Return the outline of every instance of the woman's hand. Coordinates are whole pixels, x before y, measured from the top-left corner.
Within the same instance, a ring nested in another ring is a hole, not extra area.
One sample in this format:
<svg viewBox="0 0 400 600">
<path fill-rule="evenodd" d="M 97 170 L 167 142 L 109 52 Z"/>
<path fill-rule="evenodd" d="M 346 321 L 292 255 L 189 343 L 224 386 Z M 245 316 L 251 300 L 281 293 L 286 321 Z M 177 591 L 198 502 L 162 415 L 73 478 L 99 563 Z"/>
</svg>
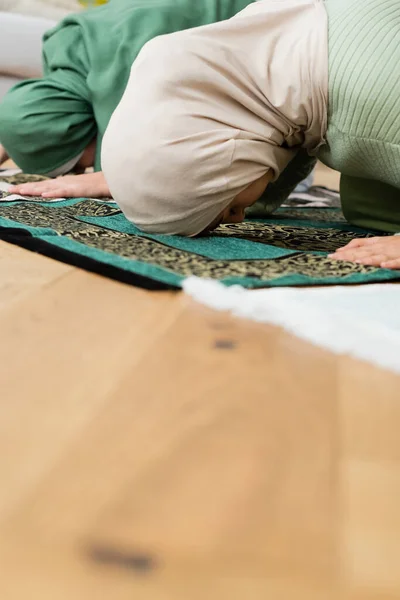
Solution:
<svg viewBox="0 0 400 600">
<path fill-rule="evenodd" d="M 69 175 L 39 182 L 35 182 L 12 186 L 8 191 L 14 194 L 30 196 L 40 196 L 44 198 L 68 198 L 89 197 L 94 198 L 111 197 L 110 191 L 102 172 L 77 175 Z"/>
<path fill-rule="evenodd" d="M 390 269 L 400 269 L 400 236 L 388 236 L 386 237 L 377 237 L 353 240 L 347 245 L 339 249 L 334 254 L 330 254 L 330 258 L 354 262 L 360 264 Z"/>
</svg>

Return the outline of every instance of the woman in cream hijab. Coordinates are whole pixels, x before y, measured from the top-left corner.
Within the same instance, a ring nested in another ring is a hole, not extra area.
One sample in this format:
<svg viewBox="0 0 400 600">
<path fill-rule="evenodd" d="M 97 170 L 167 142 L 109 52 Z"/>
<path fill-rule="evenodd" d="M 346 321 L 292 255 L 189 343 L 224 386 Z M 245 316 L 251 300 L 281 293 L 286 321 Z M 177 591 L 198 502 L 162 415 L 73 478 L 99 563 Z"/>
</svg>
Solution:
<svg viewBox="0 0 400 600">
<path fill-rule="evenodd" d="M 327 124 L 327 19 L 322 0 L 264 0 L 251 5 L 230 20 L 157 38 L 146 44 L 133 65 L 125 93 L 111 120 L 103 141 L 102 167 L 113 196 L 129 219 L 145 232 L 194 236 L 223 222 L 236 222 L 243 219 L 245 208 L 259 199 L 270 181 L 276 181 L 301 148 L 313 154 L 323 142 Z"/>
</svg>

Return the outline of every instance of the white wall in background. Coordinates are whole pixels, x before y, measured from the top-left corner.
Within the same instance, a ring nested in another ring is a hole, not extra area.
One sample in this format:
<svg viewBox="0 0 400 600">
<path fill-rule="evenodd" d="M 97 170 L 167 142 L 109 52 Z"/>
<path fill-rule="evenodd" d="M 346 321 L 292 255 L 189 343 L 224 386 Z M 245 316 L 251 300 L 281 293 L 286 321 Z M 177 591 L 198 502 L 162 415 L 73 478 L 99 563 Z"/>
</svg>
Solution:
<svg viewBox="0 0 400 600">
<path fill-rule="evenodd" d="M 44 17 L 51 19 L 59 19 L 72 12 L 76 12 L 82 8 L 79 4 L 77 0 L 0 0 L 0 11 Z"/>
</svg>

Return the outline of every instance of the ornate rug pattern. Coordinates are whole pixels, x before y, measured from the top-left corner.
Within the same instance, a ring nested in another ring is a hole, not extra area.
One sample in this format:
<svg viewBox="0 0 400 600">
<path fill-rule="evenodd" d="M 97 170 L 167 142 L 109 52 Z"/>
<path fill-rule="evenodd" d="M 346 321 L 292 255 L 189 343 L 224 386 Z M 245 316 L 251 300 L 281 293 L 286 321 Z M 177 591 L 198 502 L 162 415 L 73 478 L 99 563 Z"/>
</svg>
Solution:
<svg viewBox="0 0 400 600">
<path fill-rule="evenodd" d="M 13 195 L 7 191 L 11 184 L 43 177 L 2 172 L 0 176 L 0 239 L 7 241 L 79 267 L 134 285 L 150 289 L 179 289 L 184 279 L 190 276 L 206 277 L 218 280 L 228 285 L 239 284 L 249 288 L 290 285 L 289 286 L 367 283 L 400 280 L 400 272 L 329 260 L 327 255 L 355 237 L 370 237 L 374 232 L 352 228 L 346 222 L 338 205 L 338 194 L 317 187 L 307 198 L 293 198 L 268 220 L 253 220 L 233 225 L 222 225 L 209 236 L 194 238 L 145 235 L 127 221 L 114 201 L 86 199 L 58 199 L 50 201 Z"/>
</svg>

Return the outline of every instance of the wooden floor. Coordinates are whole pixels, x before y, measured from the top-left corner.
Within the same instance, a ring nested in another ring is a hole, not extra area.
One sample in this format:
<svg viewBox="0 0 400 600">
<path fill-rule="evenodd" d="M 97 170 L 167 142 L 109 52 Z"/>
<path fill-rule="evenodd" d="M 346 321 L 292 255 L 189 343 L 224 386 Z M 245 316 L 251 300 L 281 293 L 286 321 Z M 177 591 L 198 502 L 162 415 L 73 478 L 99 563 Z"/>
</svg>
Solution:
<svg viewBox="0 0 400 600">
<path fill-rule="evenodd" d="M 243 321 L 205 309 L 179 293 L 149 293 L 128 287 L 1 243 L 0 248 L 0 599 L 7 600 L 387 600 L 400 597 L 400 378 L 349 358 L 339 358 L 315 348 L 273 327 Z"/>
</svg>

